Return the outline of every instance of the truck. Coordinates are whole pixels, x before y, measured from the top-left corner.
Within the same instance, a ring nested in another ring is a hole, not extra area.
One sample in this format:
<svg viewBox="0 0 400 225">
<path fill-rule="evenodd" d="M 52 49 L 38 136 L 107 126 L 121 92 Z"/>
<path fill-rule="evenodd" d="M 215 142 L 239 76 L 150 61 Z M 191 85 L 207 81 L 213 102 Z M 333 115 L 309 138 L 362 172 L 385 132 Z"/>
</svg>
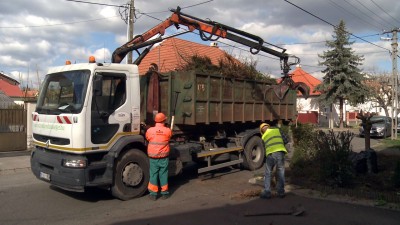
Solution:
<svg viewBox="0 0 400 225">
<path fill-rule="evenodd" d="M 265 158 L 265 151 L 258 127 L 261 122 L 276 123 L 280 121 L 288 123 L 296 118 L 296 95 L 299 90 L 307 96 L 307 87 L 300 83 L 294 83 L 288 73 L 292 64 L 284 49 L 280 51 L 265 46 L 262 38 L 213 21 L 204 20 L 182 13 L 179 6 L 169 18 L 141 35 L 135 37 L 114 51 L 111 63 L 96 63 L 93 58 L 87 63 L 70 64 L 50 68 L 43 82 L 37 102 L 36 110 L 32 113 L 33 141 L 35 147 L 31 154 L 31 170 L 37 178 L 57 187 L 70 191 L 83 192 L 90 187 L 107 188 L 117 199 L 126 200 L 141 196 L 146 192 L 149 179 L 149 161 L 146 153 L 147 142 L 144 136 L 147 128 L 154 124 L 153 116 L 161 111 L 169 117 L 168 124 L 172 129 L 169 175 L 173 176 L 181 173 L 185 165 L 196 163 L 198 167 L 198 173 L 204 173 L 225 167 L 237 166 L 254 171 L 262 166 Z M 262 51 L 280 58 L 283 72 L 283 76 L 279 85 L 250 79 L 229 78 L 218 74 L 208 74 L 197 71 L 176 71 L 161 75 L 154 67 L 143 75 L 139 75 L 138 64 L 153 45 L 169 37 L 163 37 L 166 29 L 173 25 L 187 27 L 189 31 L 198 30 L 203 40 L 225 38 L 250 47 L 250 51 L 254 54 Z M 136 51 L 140 54 L 133 64 L 119 64 L 130 51 Z"/>
</svg>

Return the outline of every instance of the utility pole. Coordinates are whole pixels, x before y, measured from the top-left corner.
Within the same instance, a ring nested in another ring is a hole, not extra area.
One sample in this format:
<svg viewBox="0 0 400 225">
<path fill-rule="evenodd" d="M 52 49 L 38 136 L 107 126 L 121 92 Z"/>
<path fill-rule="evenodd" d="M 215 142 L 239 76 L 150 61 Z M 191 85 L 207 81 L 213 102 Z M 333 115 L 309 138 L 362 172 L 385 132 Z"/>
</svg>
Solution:
<svg viewBox="0 0 400 225">
<path fill-rule="evenodd" d="M 129 9 L 128 27 L 128 41 L 132 40 L 133 37 L 134 27 L 135 9 L 134 6 L 134 0 L 130 0 Z M 132 59 L 132 53 L 131 51 L 128 53 L 127 64 L 132 64 L 133 60 Z"/>
<path fill-rule="evenodd" d="M 397 51 L 398 43 L 398 38 L 397 34 L 399 30 L 398 28 L 396 29 L 391 30 L 393 31 L 383 32 L 386 33 L 392 33 L 392 39 L 391 37 L 392 42 L 391 47 L 392 45 L 392 50 L 391 54 L 392 58 L 392 80 L 391 84 L 392 88 L 392 130 L 391 139 L 393 140 L 397 139 L 397 125 L 399 121 L 398 121 L 397 117 L 399 105 L 399 99 L 398 95 L 399 89 L 399 85 L 398 81 L 399 81 L 397 73 L 397 57 L 398 49 Z"/>
<path fill-rule="evenodd" d="M 398 31 L 399 30 L 395 29 L 391 32 L 393 32 L 392 44 L 392 61 L 393 67 L 392 65 L 393 79 L 393 88 L 392 92 L 393 98 L 393 110 L 392 108 L 393 113 L 392 130 L 392 134 L 391 138 L 392 140 L 397 139 L 397 127 L 398 121 L 397 117 L 398 111 L 398 90 L 398 85 L 397 64 L 397 54 L 398 50 L 397 49 L 398 45 L 397 41 L 398 41 L 397 33 Z"/>
</svg>

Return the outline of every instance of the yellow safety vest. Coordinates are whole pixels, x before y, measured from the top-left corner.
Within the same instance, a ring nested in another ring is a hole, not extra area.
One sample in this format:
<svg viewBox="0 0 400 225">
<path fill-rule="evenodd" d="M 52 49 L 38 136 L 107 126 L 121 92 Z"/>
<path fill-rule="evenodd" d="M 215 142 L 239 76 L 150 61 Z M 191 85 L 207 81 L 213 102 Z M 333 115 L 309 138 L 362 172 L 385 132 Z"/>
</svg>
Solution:
<svg viewBox="0 0 400 225">
<path fill-rule="evenodd" d="M 284 143 L 279 130 L 278 128 L 268 128 L 264 134 L 262 135 L 262 139 L 264 143 L 266 151 L 266 155 L 270 154 L 274 152 L 283 151 L 286 155 L 287 151 L 284 145 Z"/>
</svg>

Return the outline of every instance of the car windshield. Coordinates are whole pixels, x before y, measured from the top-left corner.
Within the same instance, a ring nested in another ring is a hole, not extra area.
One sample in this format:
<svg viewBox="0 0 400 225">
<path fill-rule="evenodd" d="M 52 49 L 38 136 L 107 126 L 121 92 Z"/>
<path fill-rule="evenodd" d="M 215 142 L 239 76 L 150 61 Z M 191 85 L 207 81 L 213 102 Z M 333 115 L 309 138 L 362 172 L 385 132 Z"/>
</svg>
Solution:
<svg viewBox="0 0 400 225">
<path fill-rule="evenodd" d="M 47 75 L 43 83 L 43 86 L 39 96 L 37 105 L 36 112 L 44 114 L 55 114 L 57 115 L 63 113 L 79 113 L 82 109 L 86 93 L 87 86 L 90 75 L 90 70 L 79 70 L 77 71 L 69 71 L 51 74 Z"/>
<path fill-rule="evenodd" d="M 381 121 L 376 123 L 381 124 L 385 123 L 386 119 L 386 117 L 372 117 L 370 120 L 374 122 L 377 121 Z"/>
</svg>

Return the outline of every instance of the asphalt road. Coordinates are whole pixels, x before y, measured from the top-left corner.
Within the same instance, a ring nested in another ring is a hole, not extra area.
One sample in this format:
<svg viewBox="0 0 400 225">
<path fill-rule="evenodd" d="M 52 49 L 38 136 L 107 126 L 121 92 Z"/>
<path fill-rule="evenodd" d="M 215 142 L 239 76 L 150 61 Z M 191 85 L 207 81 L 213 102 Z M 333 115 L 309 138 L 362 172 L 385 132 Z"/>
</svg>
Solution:
<svg viewBox="0 0 400 225">
<path fill-rule="evenodd" d="M 194 224 L 295 224 L 383 224 L 399 224 L 400 218 L 400 212 L 376 207 L 370 202 L 362 202 L 363 205 L 347 203 L 353 201 L 339 202 L 335 199 L 310 190 L 297 189 L 289 184 L 286 188 L 288 195 L 283 199 L 275 198 L 264 200 L 258 198 L 257 193 L 262 187 L 247 183 L 250 178 L 263 173 L 262 169 L 257 171 L 223 170 L 217 172 L 213 175 L 197 176 L 195 167 L 191 167 L 185 170 L 184 174 L 170 180 L 171 198 L 166 200 L 149 201 L 146 196 L 128 201 L 122 201 L 115 199 L 105 190 L 91 189 L 84 193 L 74 193 L 61 190 L 35 178 L 28 167 L 29 155 L 25 154 L 8 155 L 3 153 L 2 163 L 13 161 L 17 164 L 27 164 L 16 169 L 10 169 L 0 173 L 0 224 L 4 225 L 13 224 L 136 224 L 150 225 L 159 224 L 165 225 Z M 302 216 L 297 217 L 292 215 L 247 217 L 246 213 L 265 213 L 269 212 L 290 213 L 291 207 L 302 205 L 306 211 Z M 364 150 L 364 138 L 355 137 L 352 142 L 353 150 L 357 152 Z M 375 145 L 382 139 L 371 139 L 371 146 Z"/>
<path fill-rule="evenodd" d="M 365 139 L 364 137 L 360 137 L 357 135 L 355 135 L 351 143 L 352 143 L 352 149 L 353 151 L 358 152 L 365 150 Z M 370 140 L 370 144 L 371 148 L 376 145 L 381 141 L 382 141 L 382 138 L 371 138 Z M 358 134 L 357 132 L 356 134 Z"/>
<path fill-rule="evenodd" d="M 112 198 L 106 190 L 93 189 L 86 193 L 77 193 L 67 192 L 50 186 L 46 183 L 38 180 L 33 176 L 29 169 L 21 169 L 11 173 L 0 174 L 0 224 L 4 225 L 15 224 L 54 224 L 59 225 L 70 224 L 141 224 L 145 225 L 214 224 L 222 225 L 243 224 L 305 224 L 309 225 L 322 224 L 377 224 L 382 225 L 397 224 L 400 219 L 400 212 L 375 207 L 358 205 L 304 197 L 300 193 L 305 191 L 287 185 L 288 194 L 285 199 L 275 198 L 268 200 L 259 199 L 255 194 L 261 187 L 249 184 L 248 180 L 256 174 L 262 173 L 262 169 L 258 171 L 222 170 L 212 176 L 198 177 L 195 173 L 195 167 L 185 171 L 183 175 L 170 180 L 171 198 L 166 200 L 150 201 L 146 196 L 128 201 L 122 201 Z M 290 212 L 291 207 L 301 205 L 306 209 L 304 215 L 298 217 L 290 215 L 272 216 L 246 217 L 246 213 L 258 213 L 275 212 L 280 213 Z M 318 193 L 315 197 L 321 197 Z"/>
</svg>

